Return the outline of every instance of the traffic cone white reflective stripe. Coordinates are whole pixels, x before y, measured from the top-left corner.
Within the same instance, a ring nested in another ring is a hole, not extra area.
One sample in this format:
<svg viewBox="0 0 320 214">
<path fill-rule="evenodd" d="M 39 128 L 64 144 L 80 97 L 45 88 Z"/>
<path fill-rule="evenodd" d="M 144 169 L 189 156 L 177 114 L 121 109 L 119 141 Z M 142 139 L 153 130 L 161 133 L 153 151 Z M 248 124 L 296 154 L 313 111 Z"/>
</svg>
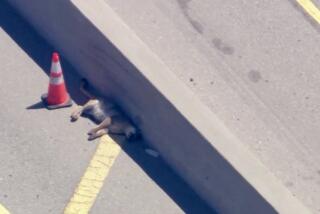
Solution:
<svg viewBox="0 0 320 214">
<path fill-rule="evenodd" d="M 59 61 L 55 62 L 53 60 L 51 67 L 51 73 L 58 73 L 56 74 L 61 73 L 62 73 L 62 71 L 61 66 Z"/>
<path fill-rule="evenodd" d="M 52 64 L 51 63 L 50 80 L 50 84 L 57 85 L 64 83 L 64 81 L 62 71 L 61 65 L 59 59 L 59 57 L 55 55 L 53 55 Z"/>
<path fill-rule="evenodd" d="M 64 83 L 64 80 L 62 75 L 59 77 L 50 77 L 50 84 L 53 85 L 59 85 Z"/>
</svg>

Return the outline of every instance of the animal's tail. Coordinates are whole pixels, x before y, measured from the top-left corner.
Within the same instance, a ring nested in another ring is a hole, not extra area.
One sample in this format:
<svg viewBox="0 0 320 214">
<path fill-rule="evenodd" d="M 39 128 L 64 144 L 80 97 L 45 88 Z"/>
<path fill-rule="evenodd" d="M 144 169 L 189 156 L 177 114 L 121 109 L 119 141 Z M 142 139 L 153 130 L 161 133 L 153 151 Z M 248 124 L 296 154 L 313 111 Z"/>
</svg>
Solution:
<svg viewBox="0 0 320 214">
<path fill-rule="evenodd" d="M 87 89 L 88 85 L 89 85 L 87 80 L 83 78 L 84 79 L 81 79 L 80 91 L 88 98 L 91 99 L 95 99 L 95 95 L 94 97 Z"/>
</svg>

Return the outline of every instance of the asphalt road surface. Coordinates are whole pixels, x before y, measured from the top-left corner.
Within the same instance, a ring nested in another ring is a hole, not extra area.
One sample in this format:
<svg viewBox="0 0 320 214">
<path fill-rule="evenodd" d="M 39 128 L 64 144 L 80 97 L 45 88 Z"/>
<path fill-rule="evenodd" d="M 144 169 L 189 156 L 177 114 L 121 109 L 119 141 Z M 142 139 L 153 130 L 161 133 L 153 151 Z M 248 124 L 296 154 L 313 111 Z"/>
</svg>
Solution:
<svg viewBox="0 0 320 214">
<path fill-rule="evenodd" d="M 46 92 L 49 80 L 47 74 L 50 68 L 51 53 L 55 49 L 38 35 L 14 10 L 2 1 L 0 5 L 0 63 L 1 67 L 0 80 L 1 85 L 0 90 L 1 103 L 0 120 L 0 204 L 7 208 L 13 214 L 30 214 L 63 213 L 64 208 L 69 201 L 90 160 L 94 153 L 99 141 L 88 142 L 86 133 L 94 125 L 84 118 L 75 123 L 69 121 L 70 108 L 51 111 L 45 109 L 40 101 L 40 95 Z M 93 207 L 91 213 L 95 214 L 104 213 L 160 213 L 214 213 L 160 158 L 145 154 L 146 142 L 137 142 L 133 144 L 128 144 L 118 137 L 118 141 L 124 149 L 117 158 Z M 62 56 L 62 64 L 68 88 L 73 99 L 78 103 L 83 103 L 84 99 L 77 89 L 79 85 L 79 78 L 73 68 Z"/>
<path fill-rule="evenodd" d="M 205 104 L 211 108 L 234 134 L 270 169 L 289 190 L 315 213 L 320 213 L 320 111 L 320 47 L 319 25 L 295 0 L 277 1 L 262 0 L 258 1 L 188 0 L 171 0 L 167 1 L 149 0 L 105 0 L 109 4 L 141 39 L 198 95 Z M 312 1 L 320 8 L 320 1 Z"/>
</svg>

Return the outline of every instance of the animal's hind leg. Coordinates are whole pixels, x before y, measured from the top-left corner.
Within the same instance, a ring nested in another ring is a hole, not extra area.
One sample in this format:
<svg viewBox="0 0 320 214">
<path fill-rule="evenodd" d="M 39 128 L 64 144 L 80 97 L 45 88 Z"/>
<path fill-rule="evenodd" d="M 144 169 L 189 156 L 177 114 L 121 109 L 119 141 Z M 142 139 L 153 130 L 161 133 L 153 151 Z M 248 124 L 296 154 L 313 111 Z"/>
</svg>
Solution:
<svg viewBox="0 0 320 214">
<path fill-rule="evenodd" d="M 98 126 L 92 129 L 88 132 L 89 135 L 93 135 L 99 131 L 100 130 L 105 129 L 109 126 L 111 125 L 111 119 L 112 118 L 108 117 L 106 119 L 101 122 Z"/>
<path fill-rule="evenodd" d="M 91 134 L 88 138 L 89 141 L 93 140 L 104 135 L 108 133 L 109 131 L 106 127 L 105 129 L 101 129 L 93 134 Z"/>
<path fill-rule="evenodd" d="M 117 121 L 113 121 L 112 125 L 109 126 L 109 133 L 112 134 L 124 135 L 125 136 L 127 140 L 135 140 L 138 136 L 138 132 L 137 130 L 132 124 L 125 120 L 115 120 Z"/>
</svg>

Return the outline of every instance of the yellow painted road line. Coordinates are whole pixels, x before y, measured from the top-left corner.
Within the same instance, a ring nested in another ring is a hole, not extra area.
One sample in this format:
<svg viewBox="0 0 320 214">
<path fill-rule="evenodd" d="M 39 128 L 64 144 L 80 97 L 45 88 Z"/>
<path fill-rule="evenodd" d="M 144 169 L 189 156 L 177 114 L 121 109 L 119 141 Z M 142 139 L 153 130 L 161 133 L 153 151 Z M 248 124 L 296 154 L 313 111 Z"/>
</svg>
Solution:
<svg viewBox="0 0 320 214">
<path fill-rule="evenodd" d="M 316 6 L 311 0 L 297 0 L 297 1 L 304 9 L 310 16 L 318 22 L 319 25 L 320 23 L 320 11 Z"/>
<path fill-rule="evenodd" d="M 88 214 L 93 204 L 103 185 L 104 181 L 108 174 L 116 158 L 121 150 L 120 146 L 109 137 L 106 135 L 101 138 L 97 149 L 91 161 L 76 190 L 68 205 L 66 207 L 63 214 Z"/>
<path fill-rule="evenodd" d="M 0 214 L 10 214 L 8 210 L 3 206 L 0 204 Z"/>
</svg>

